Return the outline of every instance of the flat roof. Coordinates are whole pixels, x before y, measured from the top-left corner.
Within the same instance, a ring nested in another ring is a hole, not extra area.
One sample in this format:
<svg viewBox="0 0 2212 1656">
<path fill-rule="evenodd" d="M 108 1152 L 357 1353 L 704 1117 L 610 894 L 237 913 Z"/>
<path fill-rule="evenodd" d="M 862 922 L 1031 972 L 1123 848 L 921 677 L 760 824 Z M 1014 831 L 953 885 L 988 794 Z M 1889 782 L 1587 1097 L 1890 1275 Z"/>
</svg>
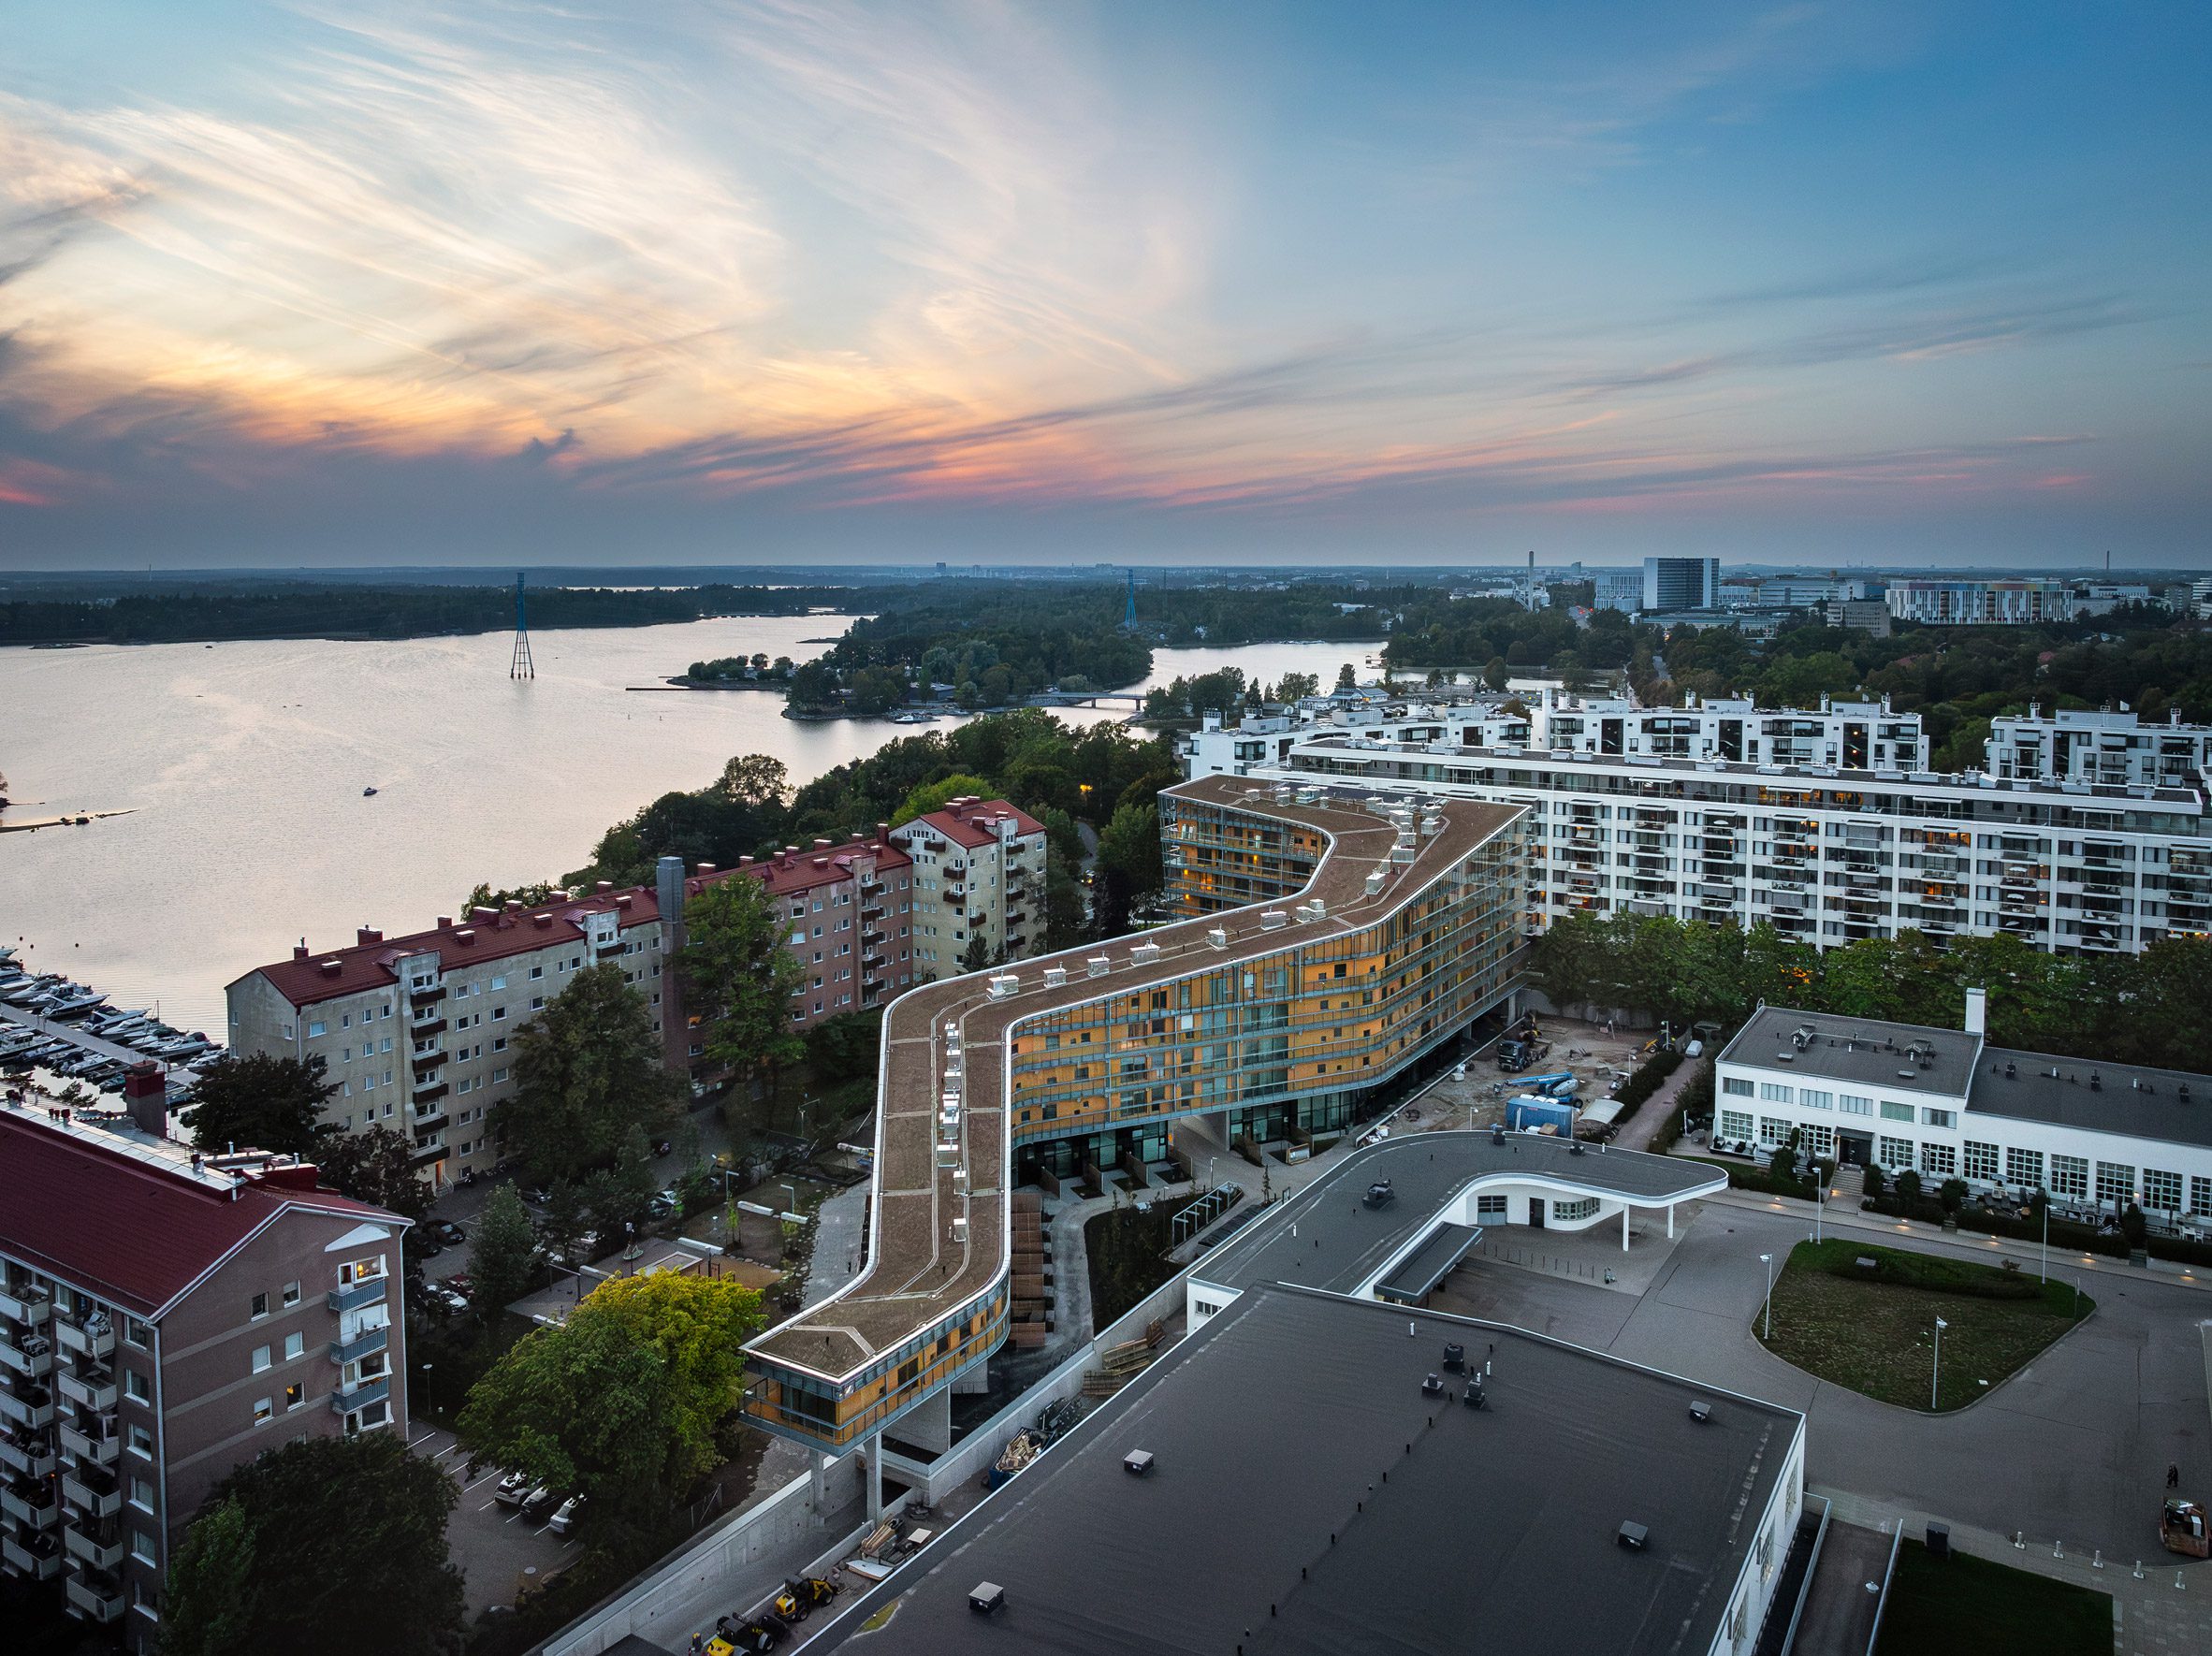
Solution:
<svg viewBox="0 0 2212 1656">
<path fill-rule="evenodd" d="M 1803 1426 L 1799 1415 L 1499 1325 L 1273 1287 L 1240 1298 L 881 1586 L 855 1600 L 819 1637 L 878 1656 L 988 1648 L 1006 1656 L 1246 1652 L 1246 1656 L 1527 1656 L 1528 1651 L 1703 1652 L 1711 1647 Z M 1421 1391 L 1448 1340 L 1492 1367 L 1485 1410 L 1463 1407 L 1457 1374 L 1441 1398 Z M 968 1591 L 986 1580 L 1005 1589 L 1005 1605 L 986 1620 L 968 1608 Z M 1649 1529 L 1643 1551 L 1616 1544 L 1624 1520 Z M 1156 1458 L 1143 1477 L 1124 1471 L 1124 1457 L 1142 1448 Z M 1698 1400 L 1712 1405 L 1707 1424 L 1690 1418 Z"/>
<path fill-rule="evenodd" d="M 1908 1089 L 1964 1099 L 1972 1083 L 1980 1038 L 1953 1029 L 1766 1007 L 1755 1012 L 1723 1051 L 1718 1061 L 1772 1069 L 1870 1088 Z M 1928 1062 L 1906 1053 L 1917 1042 Z M 1809 1029 L 1812 1035 L 1800 1044 L 1798 1036 Z"/>
<path fill-rule="evenodd" d="M 1419 1302 L 1459 1263 L 1483 1234 L 1480 1227 L 1446 1222 L 1376 1286 L 1376 1297 L 1399 1302 Z"/>
<path fill-rule="evenodd" d="M 1264 1283 L 1283 1283 L 1337 1293 L 1353 1293 L 1434 1221 L 1445 1205 L 1470 1183 L 1492 1173 L 1552 1179 L 1595 1195 L 1648 1206 L 1686 1199 L 1725 1188 L 1725 1174 L 1699 1162 L 1596 1145 L 1576 1155 L 1567 1140 L 1548 1134 L 1506 1133 L 1500 1143 L 1487 1130 L 1409 1133 L 1377 1142 L 1353 1155 L 1294 1198 L 1277 1206 L 1265 1221 L 1198 1264 L 1192 1280 L 1239 1291 Z M 1394 1198 L 1382 1208 L 1369 1207 L 1363 1198 L 1370 1183 L 1390 1179 Z"/>
<path fill-rule="evenodd" d="M 1025 1018 L 1327 939 L 1374 923 L 1409 902 L 1519 816 L 1521 806 L 1473 801 L 1427 801 L 1440 826 L 1419 838 L 1410 865 L 1390 861 L 1398 832 L 1387 817 L 1361 803 L 1377 790 L 1346 783 L 1313 804 L 1278 802 L 1271 783 L 1211 776 L 1163 791 L 1180 799 L 1228 806 L 1327 833 L 1330 844 L 1300 893 L 1009 965 L 1020 993 L 995 1000 L 987 990 L 997 970 L 921 985 L 894 1000 L 884 1018 L 877 1149 L 871 1190 L 873 1238 L 866 1267 L 850 1286 L 749 1344 L 749 1352 L 825 1378 L 843 1380 L 986 1292 L 1005 1269 L 1010 1140 L 1006 1076 L 1011 1027 Z M 938 1166 L 938 1116 L 948 1023 L 958 1024 L 965 1065 L 958 1166 Z M 1270 929 L 1262 914 L 1316 896 L 1326 906 L 1322 919 Z M 1089 976 L 1089 959 L 1103 955 L 1112 963 L 1104 976 Z M 1047 988 L 1044 971 L 1064 967 L 1067 983 Z M 954 1239 L 953 1220 L 966 1217 L 966 1239 Z M 1365 881 L 1378 871 L 1385 879 L 1372 895 Z M 1153 951 L 1139 961 L 1133 944 Z"/>
<path fill-rule="evenodd" d="M 2212 1076 L 2135 1066 L 2101 1063 L 1991 1047 L 1975 1069 L 1967 1106 L 1972 1112 L 2153 1140 L 2212 1147 Z M 2003 1073 L 2008 1063 L 2014 1068 L 2011 1078 Z"/>
</svg>

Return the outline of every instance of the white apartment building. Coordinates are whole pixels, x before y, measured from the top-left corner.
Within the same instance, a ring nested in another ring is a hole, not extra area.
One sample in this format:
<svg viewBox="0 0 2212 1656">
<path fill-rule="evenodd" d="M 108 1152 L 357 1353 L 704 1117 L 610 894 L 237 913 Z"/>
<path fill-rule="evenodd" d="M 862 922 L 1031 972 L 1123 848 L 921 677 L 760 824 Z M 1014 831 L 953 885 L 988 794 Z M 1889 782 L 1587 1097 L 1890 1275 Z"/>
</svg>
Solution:
<svg viewBox="0 0 2212 1656">
<path fill-rule="evenodd" d="M 2048 715 L 2032 706 L 2029 714 L 1994 717 L 1986 748 L 1986 770 L 1997 777 L 2120 785 L 2132 784 L 2202 789 L 2212 765 L 2212 726 L 2181 724 L 2177 708 L 2165 725 L 2143 725 L 2132 711 L 2085 711 L 2061 709 Z"/>
<path fill-rule="evenodd" d="M 1209 727 L 1185 740 L 1189 775 L 1235 774 L 1284 781 L 1354 780 L 1380 792 L 1410 791 L 1528 806 L 1534 819 L 1535 857 L 1524 931 L 1533 937 L 1562 914 L 1621 910 L 1749 926 L 1765 922 L 1790 937 L 1826 947 L 1914 928 L 1933 936 L 2009 934 L 2047 951 L 2132 952 L 2168 934 L 2212 936 L 2212 835 L 2197 789 L 2002 779 L 1992 776 L 1672 756 L 1463 745 L 1461 721 L 1412 716 L 1346 729 L 1317 723 L 1261 734 Z"/>
<path fill-rule="evenodd" d="M 1711 609 L 1720 605 L 1720 560 L 1714 558 L 1648 557 L 1642 560 L 1642 609 L 1650 613 Z"/>
<path fill-rule="evenodd" d="M 1892 581 L 1885 594 L 1891 616 L 1898 620 L 1928 626 L 2016 624 L 2069 620 L 2074 616 L 2073 588 L 2060 581 L 2008 580 L 1922 580 Z"/>
<path fill-rule="evenodd" d="M 912 864 L 911 942 L 916 983 L 961 974 L 967 952 L 980 937 L 989 961 L 1016 960 L 1042 950 L 1046 931 L 1045 900 L 1046 836 L 1042 824 L 1003 800 L 983 801 L 968 795 L 890 831 Z"/>
<path fill-rule="evenodd" d="M 1534 706 L 1530 741 L 1484 741 L 1483 746 L 1532 746 L 1553 752 L 1724 760 L 1758 765 L 1840 765 L 1847 768 L 1918 770 L 1928 751 L 1919 715 L 1892 712 L 1886 696 L 1878 702 L 1839 702 L 1824 695 L 1818 710 L 1759 709 L 1749 697 L 1701 701 L 1692 692 L 1682 707 L 1644 707 L 1627 699 L 1586 698 L 1549 686 Z"/>
<path fill-rule="evenodd" d="M 2202 1233 L 2212 1227 L 2212 1076 L 2072 1059 L 1989 1046 L 1982 991 L 1971 990 L 1963 1031 L 1762 1007 L 1717 1059 L 1714 1136 L 1770 1150 L 1798 1132 L 1801 1152 L 1849 1165 L 1878 1165 L 1892 1174 L 1912 1169 L 1929 1185 L 1957 1176 L 1976 1192 L 2046 1193 L 2061 1216 L 2115 1216 L 2132 1201 L 2160 1227 Z"/>
<path fill-rule="evenodd" d="M 536 905 L 477 908 L 459 923 L 445 915 L 429 931 L 386 940 L 379 930 L 360 928 L 355 946 L 322 954 L 297 946 L 290 960 L 256 968 L 227 986 L 228 1045 L 240 1056 L 259 1053 L 303 1061 L 319 1056 L 339 1090 L 326 1107 L 326 1122 L 346 1132 L 379 1125 L 413 1137 L 417 1169 L 441 1186 L 465 1170 L 488 1171 L 496 1156 L 488 1123 L 489 1108 L 513 1091 L 512 1039 L 587 966 L 614 962 L 660 1018 L 666 939 L 653 892 L 615 890 L 604 882 L 595 893 Z"/>
</svg>

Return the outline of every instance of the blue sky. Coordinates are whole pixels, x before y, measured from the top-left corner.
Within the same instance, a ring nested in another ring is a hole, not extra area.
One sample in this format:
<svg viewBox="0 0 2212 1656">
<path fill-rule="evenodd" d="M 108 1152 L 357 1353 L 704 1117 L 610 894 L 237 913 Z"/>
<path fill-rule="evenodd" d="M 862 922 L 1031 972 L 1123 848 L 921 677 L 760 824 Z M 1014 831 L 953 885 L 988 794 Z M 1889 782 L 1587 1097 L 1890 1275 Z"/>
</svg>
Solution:
<svg viewBox="0 0 2212 1656">
<path fill-rule="evenodd" d="M 2209 565 L 2205 83 L 2212 25 L 2201 6 L 965 5 L 284 6 L 204 1 L 19 10 L 0 74 L 0 566 L 961 559 L 1474 562 L 1695 551 L 1770 561 Z"/>
</svg>

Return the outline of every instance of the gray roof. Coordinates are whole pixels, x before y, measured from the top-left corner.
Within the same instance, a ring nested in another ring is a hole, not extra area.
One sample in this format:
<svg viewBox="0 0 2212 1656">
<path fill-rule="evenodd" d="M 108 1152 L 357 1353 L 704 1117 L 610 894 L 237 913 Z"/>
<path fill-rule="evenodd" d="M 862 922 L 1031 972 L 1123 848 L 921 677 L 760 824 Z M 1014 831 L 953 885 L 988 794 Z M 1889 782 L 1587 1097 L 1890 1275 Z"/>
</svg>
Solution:
<svg viewBox="0 0 2212 1656">
<path fill-rule="evenodd" d="M 1447 1201 L 1478 1175 L 1500 1171 L 1561 1180 L 1597 1196 L 1652 1205 L 1724 1188 L 1726 1177 L 1705 1164 L 1594 1145 L 1576 1155 L 1563 1138 L 1510 1133 L 1497 1145 L 1486 1130 L 1413 1133 L 1383 1140 L 1352 1155 L 1195 1269 L 1192 1280 L 1236 1289 L 1273 1281 L 1341 1293 L 1353 1292 L 1433 1221 Z M 1395 1199 L 1380 1209 L 1367 1207 L 1362 1198 L 1370 1182 L 1389 1179 Z"/>
<path fill-rule="evenodd" d="M 2212 1147 L 2212 1076 L 2132 1066 L 2104 1064 L 2003 1049 L 1988 1048 L 1975 1072 L 1968 1103 L 1969 1111 L 2147 1140 Z M 2007 1063 L 2013 1065 L 2013 1077 L 2003 1075 Z"/>
<path fill-rule="evenodd" d="M 1979 1038 L 1956 1030 L 1765 1006 L 1753 1016 L 1721 1053 L 1721 1061 L 1787 1070 L 1811 1078 L 1876 1089 L 1910 1089 L 1964 1099 L 1970 1083 Z M 1908 1055 L 1905 1049 L 1914 1042 L 1923 1043 L 1928 1062 L 1924 1065 Z M 1810 1029 L 1812 1038 L 1801 1047 L 1795 1039 L 1798 1032 Z"/>
<path fill-rule="evenodd" d="M 875 1656 L 989 1648 L 1000 1656 L 1226 1656 L 1242 1645 L 1248 1656 L 1518 1656 L 1537 1649 L 1701 1653 L 1710 1648 L 1802 1421 L 1797 1415 L 1498 1326 L 1287 1289 L 1246 1293 L 894 1577 L 852 1603 L 821 1637 Z M 1487 1411 L 1463 1407 L 1457 1379 L 1442 1399 L 1420 1391 L 1448 1339 L 1493 1364 Z M 1005 1588 L 1005 1605 L 986 1622 L 968 1607 L 968 1590 L 985 1580 Z M 1646 1551 L 1615 1544 L 1623 1520 L 1649 1527 Z M 1122 1460 L 1141 1448 L 1157 1458 L 1147 1476 L 1128 1474 Z M 1691 1420 L 1690 1403 L 1711 1399 L 1710 1424 Z M 895 1611 L 863 1642 L 862 1625 L 895 1604 Z"/>
<path fill-rule="evenodd" d="M 1376 1297 L 1404 1303 L 1419 1303 L 1483 1236 L 1480 1227 L 1448 1223 L 1441 1226 L 1375 1286 Z"/>
</svg>

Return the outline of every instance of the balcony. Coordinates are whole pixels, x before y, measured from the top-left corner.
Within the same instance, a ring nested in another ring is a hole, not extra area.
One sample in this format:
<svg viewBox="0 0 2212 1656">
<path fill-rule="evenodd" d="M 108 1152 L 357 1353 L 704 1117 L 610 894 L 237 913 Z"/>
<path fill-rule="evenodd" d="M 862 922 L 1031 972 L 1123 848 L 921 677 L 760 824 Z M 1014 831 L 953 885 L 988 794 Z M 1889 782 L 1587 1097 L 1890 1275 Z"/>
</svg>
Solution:
<svg viewBox="0 0 2212 1656">
<path fill-rule="evenodd" d="M 63 1397 L 85 1409 L 95 1412 L 112 1411 L 116 1406 L 118 1395 L 116 1381 L 111 1371 L 89 1368 L 80 1372 L 64 1373 L 58 1379 L 58 1387 Z"/>
<path fill-rule="evenodd" d="M 444 998 L 446 993 L 443 986 L 434 982 L 410 982 L 407 992 L 412 1006 L 417 1013 L 426 1006 L 434 1006 Z"/>
<path fill-rule="evenodd" d="M 0 1390 L 0 1415 L 19 1427 L 36 1429 L 50 1425 L 57 1418 L 53 1393 L 46 1387 L 20 1382 L 13 1389 Z"/>
<path fill-rule="evenodd" d="M 66 1594 L 70 1611 L 102 1623 L 113 1621 L 123 1615 L 124 1605 L 120 1584 L 108 1576 L 71 1576 L 66 1584 Z"/>
<path fill-rule="evenodd" d="M 389 1397 L 389 1377 L 380 1377 L 374 1380 L 365 1381 L 350 1391 L 342 1390 L 331 1393 L 330 1402 L 333 1412 L 342 1416 L 365 1408 Z"/>
<path fill-rule="evenodd" d="M 112 1464 L 118 1458 L 120 1442 L 113 1415 L 81 1416 L 63 1420 L 58 1428 L 61 1445 L 82 1460 L 102 1464 Z"/>
<path fill-rule="evenodd" d="M 27 1378 L 39 1380 L 51 1373 L 55 1365 L 51 1342 L 42 1335 L 29 1334 L 0 1334 L 0 1363 Z"/>
<path fill-rule="evenodd" d="M 885 934 L 879 930 L 871 928 L 864 930 L 862 939 L 865 948 L 871 951 L 876 949 L 885 941 Z"/>
<path fill-rule="evenodd" d="M 430 1136 L 440 1131 L 450 1123 L 450 1113 L 440 1107 L 428 1111 L 416 1111 L 412 1125 L 417 1146 L 426 1144 Z"/>
<path fill-rule="evenodd" d="M 22 1543 L 11 1536 L 0 1539 L 0 1561 L 9 1572 L 38 1581 L 49 1580 L 58 1575 L 62 1565 L 62 1552 L 59 1545 L 52 1536 L 40 1535 Z"/>
<path fill-rule="evenodd" d="M 418 1107 L 446 1096 L 450 1086 L 440 1078 L 427 1081 L 417 1081 L 413 1088 L 412 1097 L 415 1104 Z"/>
<path fill-rule="evenodd" d="M 332 1289 L 327 1296 L 327 1307 L 334 1312 L 343 1312 L 384 1302 L 387 1296 L 388 1283 L 386 1277 L 378 1276 Z"/>
<path fill-rule="evenodd" d="M 441 1015 L 435 1015 L 429 1019 L 417 1019 L 410 1027 L 411 1037 L 417 1039 L 429 1039 L 441 1035 L 446 1029 L 446 1020 Z"/>
<path fill-rule="evenodd" d="M 97 1570 L 111 1570 L 121 1563 L 125 1552 L 125 1543 L 119 1530 L 109 1538 L 106 1533 L 110 1526 L 72 1524 L 63 1530 L 64 1547 L 68 1555 Z"/>
<path fill-rule="evenodd" d="M 46 1289 L 32 1285 L 0 1289 L 0 1314 L 19 1324 L 36 1326 L 45 1321 L 51 1313 L 51 1297 Z"/>
<path fill-rule="evenodd" d="M 80 1322 L 61 1318 L 54 1319 L 54 1331 L 63 1345 L 80 1356 L 102 1359 L 111 1356 L 115 1348 L 115 1335 L 112 1323 L 104 1314 L 95 1314 Z"/>
<path fill-rule="evenodd" d="M 50 1439 L 42 1432 L 0 1435 L 0 1464 L 18 1475 L 35 1479 L 43 1478 L 54 1471 L 58 1458 Z"/>
<path fill-rule="evenodd" d="M 93 1518 L 104 1518 L 118 1513 L 121 1503 L 120 1484 L 114 1474 L 90 1468 L 76 1468 L 63 1474 L 61 1485 L 63 1499 L 80 1513 Z"/>
<path fill-rule="evenodd" d="M 330 1359 L 334 1364 L 342 1365 L 357 1361 L 372 1354 L 386 1349 L 388 1344 L 388 1329 L 379 1328 L 364 1331 L 350 1342 L 331 1342 L 327 1348 Z"/>
<path fill-rule="evenodd" d="M 51 1484 L 32 1485 L 15 1484 L 0 1489 L 0 1511 L 36 1531 L 46 1531 L 55 1528 L 59 1520 L 59 1504 Z"/>
</svg>

